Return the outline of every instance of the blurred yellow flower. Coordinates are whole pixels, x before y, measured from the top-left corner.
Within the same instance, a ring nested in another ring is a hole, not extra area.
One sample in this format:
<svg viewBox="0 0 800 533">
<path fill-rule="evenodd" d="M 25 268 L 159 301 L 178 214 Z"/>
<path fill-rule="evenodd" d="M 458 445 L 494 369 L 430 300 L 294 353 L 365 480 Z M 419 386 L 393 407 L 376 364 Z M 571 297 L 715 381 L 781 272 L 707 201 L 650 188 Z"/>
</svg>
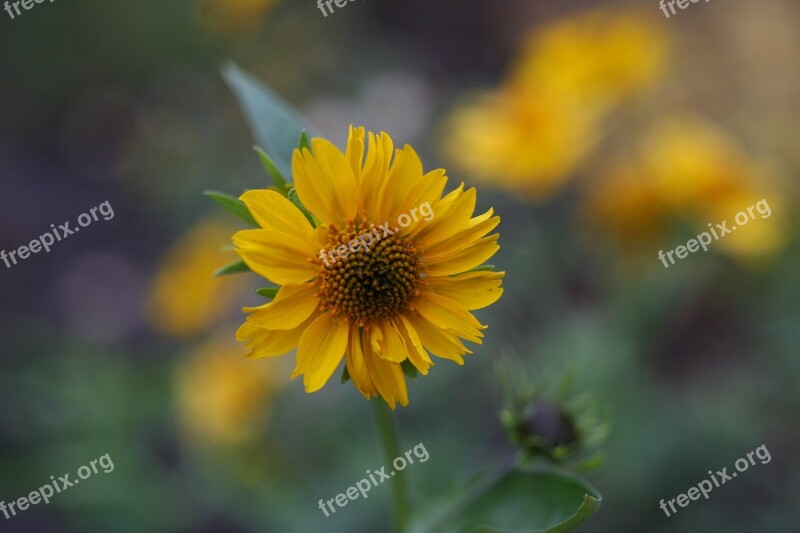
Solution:
<svg viewBox="0 0 800 533">
<path fill-rule="evenodd" d="M 187 338 L 199 334 L 227 313 L 244 287 L 242 279 L 230 276 L 220 279 L 213 278 L 212 274 L 219 268 L 238 259 L 234 251 L 223 251 L 223 246 L 229 241 L 230 225 L 218 219 L 207 219 L 198 223 L 166 253 L 151 283 L 148 310 L 148 316 L 153 327 L 159 331 L 180 338 Z"/>
<path fill-rule="evenodd" d="M 211 30 L 225 33 L 230 32 L 251 30 L 257 28 L 264 19 L 268 13 L 279 0 L 199 0 L 198 14 L 202 23 Z"/>
<path fill-rule="evenodd" d="M 262 228 L 237 232 L 233 238 L 237 251 L 252 270 L 282 287 L 272 302 L 245 310 L 250 313 L 237 338 L 247 342 L 251 357 L 279 356 L 297 348 L 296 367 L 291 377 L 303 375 L 306 392 L 321 390 L 344 360 L 350 378 L 365 398 L 380 396 L 392 407 L 409 403 L 403 366 L 425 375 L 433 364 L 431 354 L 463 364 L 463 355 L 470 353 L 461 339 L 481 344 L 484 328 L 470 311 L 492 305 L 501 295 L 501 273 L 474 270 L 496 253 L 498 234 L 489 234 L 500 222 L 491 209 L 473 218 L 477 192 L 462 185 L 442 198 L 447 179 L 443 169 L 425 173 L 417 153 L 408 145 L 396 151 L 388 134 L 369 134 L 367 145 L 364 128 L 351 128 L 345 154 L 325 139 L 313 138 L 310 149 L 295 150 L 292 171 L 299 199 L 320 224 L 315 228 L 297 206 L 273 190 L 249 190 L 241 198 Z"/>
<path fill-rule="evenodd" d="M 659 237 L 671 224 L 681 221 L 693 224 L 700 231 L 707 231 L 709 223 L 715 224 L 726 219 L 731 227 L 735 216 L 765 198 L 773 214 L 749 223 L 746 228 L 727 235 L 714 245 L 737 256 L 761 256 L 780 248 L 785 242 L 786 236 L 781 217 L 783 199 L 776 190 L 777 172 L 769 165 L 750 158 L 734 140 L 722 130 L 698 117 L 687 115 L 663 120 L 644 136 L 632 158 L 612 165 L 601 177 L 589 193 L 585 203 L 591 225 L 605 228 L 613 233 L 623 242 L 629 244 Z"/>
<path fill-rule="evenodd" d="M 445 157 L 473 175 L 477 180 L 517 192 L 533 199 L 549 198 L 560 189 L 569 176 L 592 150 L 599 140 L 598 127 L 600 116 L 598 112 L 552 92 L 540 92 L 519 88 L 506 88 L 485 93 L 475 100 L 456 109 L 445 127 L 448 133 L 443 142 Z"/>
<path fill-rule="evenodd" d="M 504 83 L 497 89 L 485 93 L 458 106 L 447 121 L 442 146 L 447 158 L 479 180 L 523 195 L 531 200 L 546 200 L 561 189 L 602 138 L 602 121 L 620 100 L 655 81 L 663 71 L 667 46 L 666 35 L 648 19 L 630 14 L 617 14 L 595 11 L 555 22 L 530 34 Z"/>
<path fill-rule="evenodd" d="M 180 362 L 175 375 L 176 405 L 183 432 L 192 442 L 203 445 L 221 445 L 232 444 L 257 434 L 263 429 L 271 400 L 282 388 L 281 379 L 275 379 L 275 368 L 242 357 L 240 345 L 232 339 L 231 334 L 218 337 L 200 347 L 186 359 Z"/>
<path fill-rule="evenodd" d="M 513 66 L 508 83 L 529 87 L 546 87 L 565 98 L 576 98 L 581 102 L 596 105 L 608 105 L 645 88 L 661 77 L 664 70 L 668 47 L 668 40 L 662 26 L 651 19 L 631 11 L 615 12 L 598 10 L 559 20 L 530 33 L 525 41 L 520 55 Z"/>
</svg>

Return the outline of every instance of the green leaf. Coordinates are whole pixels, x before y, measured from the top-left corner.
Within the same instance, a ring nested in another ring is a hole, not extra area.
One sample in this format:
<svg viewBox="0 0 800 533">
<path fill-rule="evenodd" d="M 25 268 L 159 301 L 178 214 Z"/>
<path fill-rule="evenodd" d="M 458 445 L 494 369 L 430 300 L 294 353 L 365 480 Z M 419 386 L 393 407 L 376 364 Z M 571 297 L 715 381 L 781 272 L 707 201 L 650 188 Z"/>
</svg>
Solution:
<svg viewBox="0 0 800 533">
<path fill-rule="evenodd" d="M 240 218 L 254 227 L 258 227 L 258 224 L 249 211 L 246 205 L 242 201 L 235 197 L 228 194 L 217 191 L 209 190 L 205 190 L 204 195 L 210 198 L 230 213 Z"/>
<path fill-rule="evenodd" d="M 258 154 L 264 168 L 270 175 L 277 190 L 285 196 L 291 188 L 275 163 L 261 148 L 256 146 L 254 149 Z"/>
<path fill-rule="evenodd" d="M 309 139 L 305 130 L 303 130 L 300 135 L 298 146 L 301 149 L 305 148 L 311 151 L 311 148 Z"/>
<path fill-rule="evenodd" d="M 300 209 L 312 225 L 313 227 L 317 227 L 319 225 L 319 221 L 315 219 L 311 213 L 307 210 L 300 200 L 295 188 L 292 188 L 288 193 L 287 197 L 292 203 Z"/>
<path fill-rule="evenodd" d="M 236 262 L 232 263 L 221 268 L 214 272 L 213 277 L 219 277 L 232 274 L 246 272 L 250 271 L 249 267 L 241 260 Z"/>
<path fill-rule="evenodd" d="M 256 289 L 256 293 L 266 298 L 270 299 L 274 299 L 277 294 L 279 287 L 268 287 L 266 288 L 262 288 Z"/>
<path fill-rule="evenodd" d="M 536 470 L 520 466 L 507 471 L 492 480 L 481 482 L 468 487 L 456 503 L 427 524 L 415 527 L 414 532 L 435 533 L 508 533 L 566 533 L 572 531 L 591 517 L 600 506 L 601 496 L 586 480 L 574 475 L 560 470 Z"/>
<path fill-rule="evenodd" d="M 284 176 L 291 176 L 291 158 L 296 147 L 299 133 L 307 128 L 300 114 L 289 104 L 255 77 L 240 68 L 235 63 L 231 62 L 222 67 L 222 75 L 237 98 L 256 141 L 273 160 Z"/>
<path fill-rule="evenodd" d="M 341 383 L 343 384 L 345 383 L 351 379 L 351 377 L 348 370 L 346 366 L 345 367 L 344 365 L 343 370 L 341 377 Z"/>
</svg>

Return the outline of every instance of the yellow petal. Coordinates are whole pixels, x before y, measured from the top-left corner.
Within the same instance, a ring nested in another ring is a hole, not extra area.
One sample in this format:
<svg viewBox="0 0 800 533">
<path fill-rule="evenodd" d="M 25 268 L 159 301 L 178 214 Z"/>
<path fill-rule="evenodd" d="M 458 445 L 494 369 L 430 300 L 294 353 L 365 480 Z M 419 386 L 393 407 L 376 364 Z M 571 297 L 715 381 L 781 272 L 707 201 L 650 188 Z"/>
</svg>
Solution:
<svg viewBox="0 0 800 533">
<path fill-rule="evenodd" d="M 492 217 L 493 210 L 491 209 L 482 215 L 471 219 L 466 226 L 447 238 L 435 244 L 425 247 L 425 256 L 429 258 L 434 258 L 451 254 L 456 251 L 460 250 L 474 243 L 492 230 L 500 223 L 500 217 Z"/>
<path fill-rule="evenodd" d="M 297 352 L 297 367 L 293 373 L 293 377 L 304 373 L 304 383 L 306 392 L 315 392 L 324 386 L 341 362 L 346 350 L 348 342 L 348 327 L 346 322 L 334 321 L 330 313 L 324 313 L 311 323 L 302 335 Z"/>
<path fill-rule="evenodd" d="M 368 328 L 369 337 L 370 341 L 370 346 L 373 353 L 378 354 L 382 351 L 383 334 L 379 325 L 375 324 Z"/>
<path fill-rule="evenodd" d="M 344 154 L 326 139 L 316 138 L 311 141 L 313 153 L 304 148 L 300 157 L 295 156 L 293 163 L 293 171 L 298 195 L 302 203 L 323 222 L 336 224 L 342 228 L 346 221 L 355 218 L 357 203 L 357 183 L 353 171 Z"/>
<path fill-rule="evenodd" d="M 289 234 L 299 234 L 306 240 L 310 240 L 313 227 L 299 209 L 291 202 L 276 191 L 261 189 L 246 192 L 239 198 L 244 202 L 255 219 L 262 228 Z"/>
<path fill-rule="evenodd" d="M 404 230 L 412 235 L 418 226 L 422 226 L 426 225 L 435 218 L 435 207 L 440 200 L 443 191 L 447 182 L 447 178 L 443 169 L 438 169 L 428 173 L 424 176 L 410 193 L 404 203 L 401 204 L 398 213 L 402 213 L 413 214 L 415 209 L 418 215 L 412 217 L 411 223 Z"/>
<path fill-rule="evenodd" d="M 431 259 L 426 258 L 423 253 L 423 261 L 426 266 L 426 273 L 430 276 L 444 276 L 453 275 L 465 272 L 475 268 L 481 265 L 495 254 L 499 249 L 497 242 L 500 234 L 495 234 L 484 238 L 471 245 L 455 253 L 448 256 L 441 256 Z"/>
<path fill-rule="evenodd" d="M 418 313 L 406 313 L 406 318 L 418 335 L 425 348 L 433 354 L 439 357 L 453 361 L 460 365 L 464 363 L 462 355 L 470 353 L 456 337 L 437 327 L 430 323 Z"/>
<path fill-rule="evenodd" d="M 291 330 L 303 323 L 315 310 L 320 302 L 316 295 L 316 287 L 309 284 L 288 284 L 281 287 L 273 301 L 256 308 L 245 308 L 244 311 L 252 313 L 236 335 L 239 340 L 243 340 L 251 334 L 253 327 L 267 330 Z"/>
<path fill-rule="evenodd" d="M 348 140 L 345 157 L 350 165 L 355 177 L 359 182 L 362 170 L 365 146 L 364 142 L 365 138 L 365 127 L 360 127 L 356 128 L 351 125 L 349 131 Z"/>
<path fill-rule="evenodd" d="M 308 326 L 319 314 L 313 314 L 299 326 L 290 330 L 268 330 L 257 327 L 252 327 L 245 329 L 244 326 L 237 332 L 237 336 L 241 341 L 247 339 L 247 345 L 248 351 L 245 357 L 252 358 L 258 358 L 271 357 L 283 355 L 297 348 L 301 337 L 303 333 Z M 249 322 L 252 316 L 247 318 Z"/>
<path fill-rule="evenodd" d="M 397 401 L 404 406 L 408 404 L 408 396 L 406 382 L 401 368 L 399 364 L 385 361 L 372 352 L 370 346 L 365 345 L 365 361 L 373 381 L 380 395 L 392 409 L 395 409 Z"/>
<path fill-rule="evenodd" d="M 498 300 L 503 292 L 501 285 L 505 272 L 485 272 L 465 272 L 456 276 L 434 277 L 425 278 L 428 285 L 433 292 L 456 302 L 468 310 L 472 310 L 484 308 Z"/>
<path fill-rule="evenodd" d="M 407 319 L 403 315 L 399 315 L 397 322 L 398 330 L 402 337 L 408 353 L 408 359 L 423 375 L 427 374 L 429 369 L 433 364 L 425 348 L 416 331 Z"/>
<path fill-rule="evenodd" d="M 357 326 L 353 325 L 350 329 L 350 338 L 346 355 L 346 366 L 349 374 L 354 384 L 359 391 L 367 400 L 373 395 L 378 394 L 365 362 L 362 344 L 361 331 Z"/>
<path fill-rule="evenodd" d="M 359 200 L 358 211 L 366 214 L 368 220 L 386 220 L 390 215 L 379 210 L 379 204 L 374 200 L 379 198 L 380 191 L 388 175 L 393 149 L 393 144 L 391 139 L 387 134 L 382 132 L 377 136 L 370 132 L 366 160 L 359 184 L 358 194 Z"/>
<path fill-rule="evenodd" d="M 473 213 L 476 199 L 476 193 L 474 188 L 465 192 L 463 182 L 458 188 L 447 195 L 433 206 L 434 218 L 425 224 L 420 226 L 412 233 L 416 241 L 423 249 L 447 238 L 456 232 L 462 230 L 468 223 Z"/>
<path fill-rule="evenodd" d="M 379 357 L 387 361 L 395 363 L 400 363 L 407 358 L 407 351 L 404 345 L 400 334 L 393 324 L 388 321 L 384 321 L 380 326 L 382 333 L 383 340 L 380 352 L 376 352 Z"/>
<path fill-rule="evenodd" d="M 392 220 L 396 219 L 398 215 L 402 214 L 401 208 L 410 194 L 423 178 L 423 169 L 421 160 L 411 146 L 405 145 L 403 149 L 396 152 L 390 171 L 376 200 L 380 205 L 379 212 L 383 213 Z"/>
<path fill-rule="evenodd" d="M 234 244 L 239 255 L 252 271 L 279 285 L 305 282 L 317 276 L 318 272 L 317 267 L 308 260 L 319 252 L 297 236 L 271 230 L 256 229 L 239 231 L 233 237 Z"/>
<path fill-rule="evenodd" d="M 449 299 L 431 292 L 423 291 L 414 303 L 415 308 L 421 316 L 433 324 L 445 330 L 456 334 L 460 337 L 475 343 L 481 344 L 482 331 L 486 326 L 481 325 L 473 315 L 457 303 Z"/>
</svg>

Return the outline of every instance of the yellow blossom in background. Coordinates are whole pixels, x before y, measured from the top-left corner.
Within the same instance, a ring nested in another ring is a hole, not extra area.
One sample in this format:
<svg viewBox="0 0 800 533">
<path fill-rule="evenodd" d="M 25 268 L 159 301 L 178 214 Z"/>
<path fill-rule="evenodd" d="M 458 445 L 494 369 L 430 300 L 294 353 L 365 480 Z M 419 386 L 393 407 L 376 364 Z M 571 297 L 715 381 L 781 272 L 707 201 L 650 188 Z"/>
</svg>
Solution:
<svg viewBox="0 0 800 533">
<path fill-rule="evenodd" d="M 198 16 L 202 24 L 212 30 L 223 33 L 252 30 L 260 25 L 274 6 L 280 0 L 200 0 L 198 6 Z"/>
<path fill-rule="evenodd" d="M 426 376 L 434 362 L 431 354 L 463 365 L 463 355 L 470 353 L 461 340 L 481 344 L 484 328 L 470 311 L 492 305 L 501 295 L 501 273 L 476 269 L 498 251 L 498 234 L 489 234 L 500 222 L 491 209 L 473 218 L 477 192 L 462 185 L 442 198 L 447 181 L 444 169 L 424 173 L 420 159 L 410 146 L 395 150 L 391 139 L 386 133 L 365 135 L 365 129 L 351 127 L 345 154 L 325 139 L 313 138 L 310 149 L 296 150 L 292 162 L 293 179 L 300 200 L 320 224 L 315 228 L 297 206 L 273 190 L 250 190 L 240 197 L 262 228 L 237 232 L 233 238 L 237 250 L 250 269 L 281 287 L 273 302 L 246 310 L 249 314 L 237 337 L 247 343 L 250 357 L 272 357 L 297 349 L 293 378 L 302 374 L 306 392 L 321 390 L 343 362 L 356 388 L 367 398 L 380 395 L 392 408 L 409 403 L 403 364 Z M 359 238 L 371 234 L 373 242 L 362 248 Z M 344 248 L 346 255 L 332 252 Z"/>
<path fill-rule="evenodd" d="M 455 108 L 443 128 L 446 133 L 442 145 L 446 158 L 481 182 L 518 193 L 530 200 L 547 200 L 562 188 L 603 138 L 603 120 L 623 98 L 653 83 L 663 72 L 667 46 L 666 35 L 649 19 L 626 13 L 592 12 L 556 21 L 529 34 L 505 81 L 497 88 L 465 102 Z"/>
<path fill-rule="evenodd" d="M 255 435 L 262 430 L 272 398 L 282 389 L 282 381 L 276 378 L 275 368 L 242 358 L 240 345 L 232 339 L 232 335 L 226 334 L 202 345 L 188 357 L 180 362 L 175 373 L 176 407 L 182 430 L 192 442 L 203 445 L 221 445 L 232 444 Z"/>
<path fill-rule="evenodd" d="M 558 20 L 531 32 L 524 41 L 521 53 L 514 63 L 508 83 L 525 87 L 545 87 L 565 98 L 575 98 L 590 105 L 608 105 L 644 89 L 660 78 L 664 71 L 669 43 L 662 26 L 649 17 L 631 11 L 615 12 L 597 10 Z"/>
<path fill-rule="evenodd" d="M 446 158 L 472 174 L 480 181 L 521 193 L 530 198 L 548 198 L 558 191 L 576 168 L 595 147 L 599 139 L 598 129 L 600 114 L 554 93 L 512 88 L 488 92 L 471 102 L 456 109 L 445 127 L 448 133 L 443 143 Z"/>
<path fill-rule="evenodd" d="M 708 225 L 728 220 L 728 227 L 735 226 L 734 217 L 764 199 L 772 213 L 765 218 L 758 214 L 744 226 L 714 242 L 712 247 L 743 257 L 757 257 L 773 252 L 785 243 L 786 237 L 782 220 L 783 200 L 777 189 L 776 171 L 769 165 L 753 159 L 725 132 L 707 121 L 691 115 L 663 119 L 642 138 L 633 156 L 610 167 L 593 186 L 585 202 L 591 225 L 611 231 L 620 241 L 629 244 L 662 238 L 665 229 L 675 222 L 687 222 L 697 228 L 698 233 L 708 230 Z"/>
<path fill-rule="evenodd" d="M 159 331 L 180 338 L 192 337 L 202 332 L 230 311 L 232 306 L 244 287 L 243 280 L 228 276 L 222 279 L 216 279 L 211 275 L 219 268 L 236 260 L 238 255 L 233 251 L 223 251 L 223 247 L 229 240 L 230 226 L 227 222 L 216 219 L 206 219 L 197 224 L 166 252 L 151 283 L 148 306 L 148 317 L 153 327 Z"/>
</svg>

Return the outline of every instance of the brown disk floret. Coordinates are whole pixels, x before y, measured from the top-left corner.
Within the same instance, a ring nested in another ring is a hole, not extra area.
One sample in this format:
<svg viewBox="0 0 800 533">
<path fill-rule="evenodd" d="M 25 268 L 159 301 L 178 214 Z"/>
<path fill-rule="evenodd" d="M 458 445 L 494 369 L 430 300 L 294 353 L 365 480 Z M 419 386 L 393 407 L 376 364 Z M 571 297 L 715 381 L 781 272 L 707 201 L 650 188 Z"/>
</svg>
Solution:
<svg viewBox="0 0 800 533">
<path fill-rule="evenodd" d="M 377 231 L 378 239 L 372 225 L 366 222 L 358 224 L 350 221 L 346 231 L 340 231 L 332 225 L 328 236 L 330 245 L 324 252 L 327 264 L 319 260 L 319 276 L 317 280 L 322 311 L 328 310 L 335 315 L 364 327 L 380 319 L 395 316 L 406 310 L 413 297 L 418 294 L 418 284 L 421 277 L 421 267 L 417 252 L 410 240 L 398 234 L 384 236 L 381 230 Z M 372 232 L 372 244 L 368 250 L 354 245 L 355 252 L 348 250 L 343 258 L 337 254 L 336 248 L 342 245 L 346 246 L 352 241 L 361 243 L 359 237 Z"/>
</svg>

